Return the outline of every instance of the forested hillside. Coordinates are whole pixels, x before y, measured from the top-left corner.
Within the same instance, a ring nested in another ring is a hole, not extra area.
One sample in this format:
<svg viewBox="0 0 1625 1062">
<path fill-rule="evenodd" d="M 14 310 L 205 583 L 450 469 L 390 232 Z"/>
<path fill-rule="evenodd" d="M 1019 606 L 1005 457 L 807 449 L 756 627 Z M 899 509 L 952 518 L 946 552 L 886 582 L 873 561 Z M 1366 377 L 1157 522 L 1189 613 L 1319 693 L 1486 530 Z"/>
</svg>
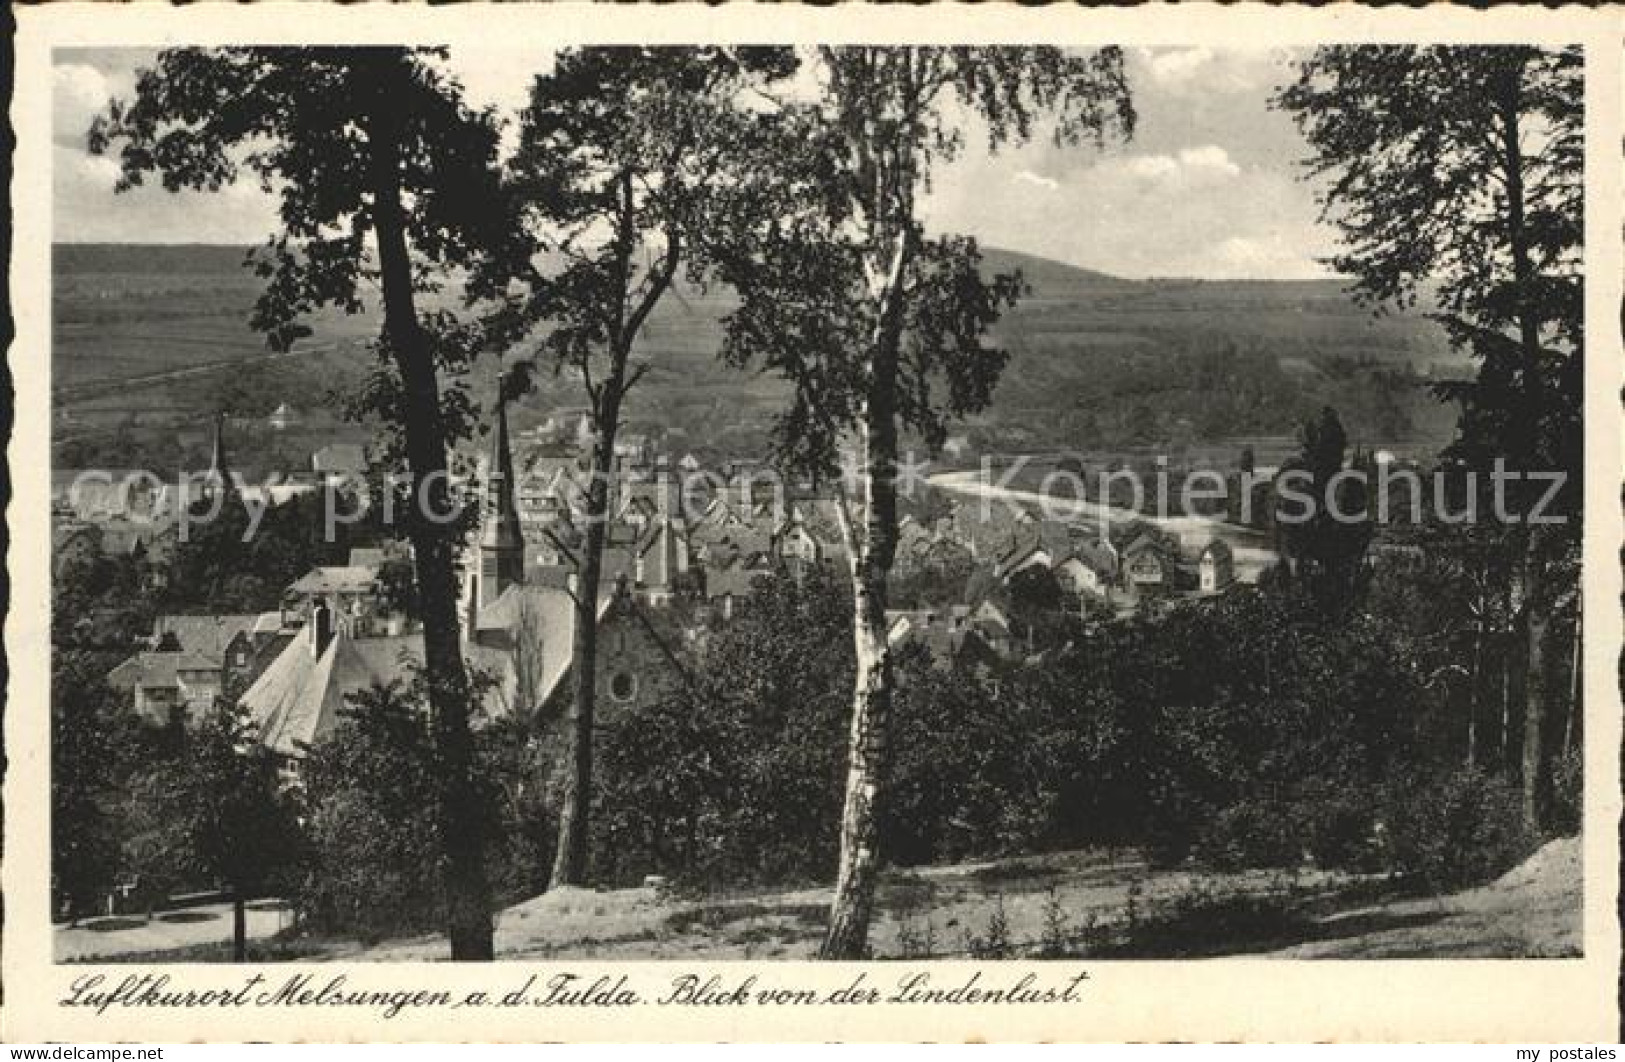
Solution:
<svg viewBox="0 0 1625 1062">
<path fill-rule="evenodd" d="M 973 442 L 986 449 L 1159 446 L 1291 433 L 1308 412 L 1334 402 L 1359 439 L 1435 441 L 1448 435 L 1454 415 L 1427 394 L 1429 380 L 1464 374 L 1435 325 L 1418 315 L 1375 317 L 1352 302 L 1338 282 L 1126 280 L 1022 254 L 989 249 L 986 271 L 1020 270 L 1031 291 L 995 332 L 1014 353 L 989 410 L 968 426 Z M 245 249 L 215 245 L 63 245 L 55 257 L 53 387 L 58 406 L 57 439 L 73 441 L 72 463 L 93 462 L 103 448 L 153 450 L 165 464 L 176 458 L 173 429 L 231 397 L 253 395 L 242 415 L 260 415 L 284 402 L 306 414 L 305 432 L 356 433 L 326 414 L 332 394 L 355 382 L 371 361 L 364 344 L 377 327 L 369 315 L 321 314 L 290 356 L 274 356 L 246 324 L 259 281 L 243 265 Z M 664 354 L 629 399 L 633 425 L 671 434 L 674 447 L 755 451 L 784 396 L 779 381 L 733 372 L 715 361 L 721 320 L 733 305 L 726 291 L 685 286 L 656 308 L 642 342 Z M 547 379 L 515 417 L 520 427 L 578 399 L 571 381 Z"/>
</svg>

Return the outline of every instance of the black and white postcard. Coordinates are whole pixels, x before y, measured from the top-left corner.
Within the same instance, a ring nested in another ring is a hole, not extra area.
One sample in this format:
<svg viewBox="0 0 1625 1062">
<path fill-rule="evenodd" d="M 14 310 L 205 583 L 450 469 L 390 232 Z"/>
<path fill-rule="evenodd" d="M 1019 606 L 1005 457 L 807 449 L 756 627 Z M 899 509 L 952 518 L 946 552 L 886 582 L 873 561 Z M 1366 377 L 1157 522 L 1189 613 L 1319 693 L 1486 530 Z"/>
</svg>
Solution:
<svg viewBox="0 0 1625 1062">
<path fill-rule="evenodd" d="M 39 1040 L 1611 1040 L 1618 1035 L 1622 21 L 1617 11 L 1226 8 L 168 7 L 66 4 L 18 12 L 11 288 L 14 311 L 4 863 L 6 1037 Z"/>
</svg>

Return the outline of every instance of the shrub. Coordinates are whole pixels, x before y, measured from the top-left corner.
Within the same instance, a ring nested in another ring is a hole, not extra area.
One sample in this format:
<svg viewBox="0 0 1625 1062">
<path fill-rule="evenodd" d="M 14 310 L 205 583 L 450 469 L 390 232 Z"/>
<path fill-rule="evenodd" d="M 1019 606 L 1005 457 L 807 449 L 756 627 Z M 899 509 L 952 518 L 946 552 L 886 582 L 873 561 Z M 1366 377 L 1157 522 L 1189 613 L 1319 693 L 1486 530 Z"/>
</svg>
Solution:
<svg viewBox="0 0 1625 1062">
<path fill-rule="evenodd" d="M 1484 882 L 1505 871 L 1532 852 L 1536 841 L 1523 822 L 1519 791 L 1505 780 L 1474 769 L 1461 769 L 1441 777 L 1419 779 L 1415 773 L 1397 776 L 1389 785 L 1383 822 L 1385 861 L 1389 869 L 1414 875 L 1433 888 L 1440 889 Z"/>
<path fill-rule="evenodd" d="M 1274 801 L 1244 800 L 1221 810 L 1201 837 L 1197 849 L 1198 857 L 1213 867 L 1230 870 L 1251 867 L 1289 867 L 1301 862 L 1305 848 L 1299 823 L 1291 808 Z"/>
<path fill-rule="evenodd" d="M 394 685 L 358 694 L 332 734 L 312 749 L 304 764 L 308 867 L 295 902 L 314 929 L 354 935 L 366 941 L 440 928 L 443 905 L 441 846 L 435 816 L 437 786 L 435 752 L 419 688 Z M 544 810 L 540 764 L 518 727 L 496 723 L 476 733 L 475 752 L 486 847 L 486 871 L 498 906 L 538 893 L 546 886 L 554 825 Z"/>
<path fill-rule="evenodd" d="M 1197 879 L 1177 893 L 1140 911 L 1132 892 L 1125 905 L 1123 919 L 1107 933 L 1100 933 L 1085 953 L 1093 957 L 1128 958 L 1195 958 L 1264 950 L 1304 939 L 1310 921 L 1300 897 L 1286 880 L 1274 879 L 1264 889 L 1248 890 Z"/>
<path fill-rule="evenodd" d="M 1316 786 L 1314 791 L 1304 793 L 1296 800 L 1303 844 L 1319 868 L 1344 870 L 1369 870 L 1375 868 L 1379 856 L 1373 844 L 1377 812 L 1372 790 L 1367 786 L 1353 789 Z"/>
<path fill-rule="evenodd" d="M 1583 814 L 1583 757 L 1579 748 L 1572 748 L 1561 755 L 1554 764 L 1552 772 L 1552 799 L 1550 817 L 1552 831 L 1558 835 L 1572 835 L 1580 830 Z"/>
<path fill-rule="evenodd" d="M 432 744 L 423 718 L 393 690 L 365 694 L 354 713 L 342 720 L 331 736 L 312 750 L 303 767 L 307 806 L 306 823 L 310 846 L 310 867 L 296 901 L 304 918 L 318 931 L 349 933 L 371 943 L 394 933 L 431 930 L 438 924 L 442 901 L 438 832 L 433 818 L 435 792 Z"/>
</svg>

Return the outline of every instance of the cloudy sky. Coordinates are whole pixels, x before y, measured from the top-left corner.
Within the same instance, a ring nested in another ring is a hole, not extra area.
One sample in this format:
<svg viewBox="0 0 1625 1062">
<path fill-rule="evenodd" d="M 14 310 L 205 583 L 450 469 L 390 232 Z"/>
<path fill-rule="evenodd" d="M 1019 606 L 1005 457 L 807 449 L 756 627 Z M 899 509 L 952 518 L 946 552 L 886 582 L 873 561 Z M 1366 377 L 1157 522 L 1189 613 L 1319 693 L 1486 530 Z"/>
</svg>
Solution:
<svg viewBox="0 0 1625 1062">
<path fill-rule="evenodd" d="M 971 233 L 986 243 L 1128 277 L 1297 278 L 1326 275 L 1317 260 L 1333 251 L 1331 232 L 1317 222 L 1312 187 L 1300 180 L 1303 145 L 1289 119 L 1265 105 L 1272 89 L 1290 78 L 1289 55 L 1277 51 L 1186 49 L 1130 50 L 1130 80 L 1141 123 L 1132 142 L 1106 149 L 1058 149 L 1042 140 L 992 156 L 980 151 L 975 134 L 965 155 L 939 174 L 925 207 L 932 230 Z M 54 227 L 59 241 L 257 243 L 274 227 L 273 203 L 250 182 L 216 194 L 169 193 L 152 186 L 114 197 L 114 164 L 84 151 L 84 130 L 110 97 L 130 94 L 136 69 L 152 56 L 146 51 L 73 49 L 57 52 L 54 89 Z M 537 62 L 536 53 L 483 49 L 455 54 L 453 63 L 472 100 L 511 113 L 519 107 Z"/>
</svg>

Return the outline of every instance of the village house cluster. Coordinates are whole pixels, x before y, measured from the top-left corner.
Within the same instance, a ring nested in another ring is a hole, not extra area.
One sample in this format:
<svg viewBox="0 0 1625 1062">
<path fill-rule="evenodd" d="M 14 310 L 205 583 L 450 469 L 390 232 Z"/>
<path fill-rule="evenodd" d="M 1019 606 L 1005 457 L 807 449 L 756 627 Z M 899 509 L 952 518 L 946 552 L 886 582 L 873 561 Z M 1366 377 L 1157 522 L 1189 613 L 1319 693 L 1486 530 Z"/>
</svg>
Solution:
<svg viewBox="0 0 1625 1062">
<path fill-rule="evenodd" d="M 598 699 L 609 719 L 669 695 L 704 659 L 707 631 L 733 620 L 760 580 L 799 577 L 818 565 L 844 571 L 847 561 L 838 502 L 828 488 L 786 483 L 753 460 L 707 468 L 691 454 L 673 461 L 644 434 L 620 439 L 607 481 L 610 513 L 597 588 Z M 385 589 L 385 567 L 411 563 L 408 546 L 352 548 L 344 564 L 318 566 L 286 586 L 278 608 L 253 615 L 159 615 L 144 646 L 106 676 L 138 715 L 156 724 L 196 717 L 223 696 L 236 695 L 265 743 L 293 763 L 334 728 L 346 699 L 375 684 L 407 678 L 422 657 L 421 630 Z M 559 719 L 573 659 L 592 439 L 588 419 L 578 411 L 561 411 L 536 428 L 510 435 L 506 410 L 499 407 L 489 452 L 479 461 L 480 520 L 464 546 L 459 606 L 466 660 L 484 681 L 483 715 Z M 928 572 L 949 574 L 932 585 L 931 600 L 888 611 L 892 643 L 921 642 L 944 664 L 965 651 L 1019 659 L 1030 649 L 1014 631 L 1012 587 L 1038 573 L 1054 578 L 1068 609 L 1120 614 L 1177 596 L 1221 593 L 1237 579 L 1231 548 L 1217 538 L 1189 557 L 1174 537 L 1141 530 L 1120 546 L 1091 526 L 1048 520 L 1020 508 L 939 502 L 901 517 L 895 570 L 900 579 Z M 211 467 L 193 481 L 193 493 L 173 491 L 150 476 L 113 474 L 63 485 L 57 499 L 56 564 L 86 550 L 135 554 L 156 574 L 176 544 L 176 511 L 219 491 L 261 492 L 257 500 L 272 504 L 368 473 L 368 454 L 353 443 L 326 446 L 311 456 L 310 472 L 254 487 L 233 476 L 217 424 Z"/>
</svg>

